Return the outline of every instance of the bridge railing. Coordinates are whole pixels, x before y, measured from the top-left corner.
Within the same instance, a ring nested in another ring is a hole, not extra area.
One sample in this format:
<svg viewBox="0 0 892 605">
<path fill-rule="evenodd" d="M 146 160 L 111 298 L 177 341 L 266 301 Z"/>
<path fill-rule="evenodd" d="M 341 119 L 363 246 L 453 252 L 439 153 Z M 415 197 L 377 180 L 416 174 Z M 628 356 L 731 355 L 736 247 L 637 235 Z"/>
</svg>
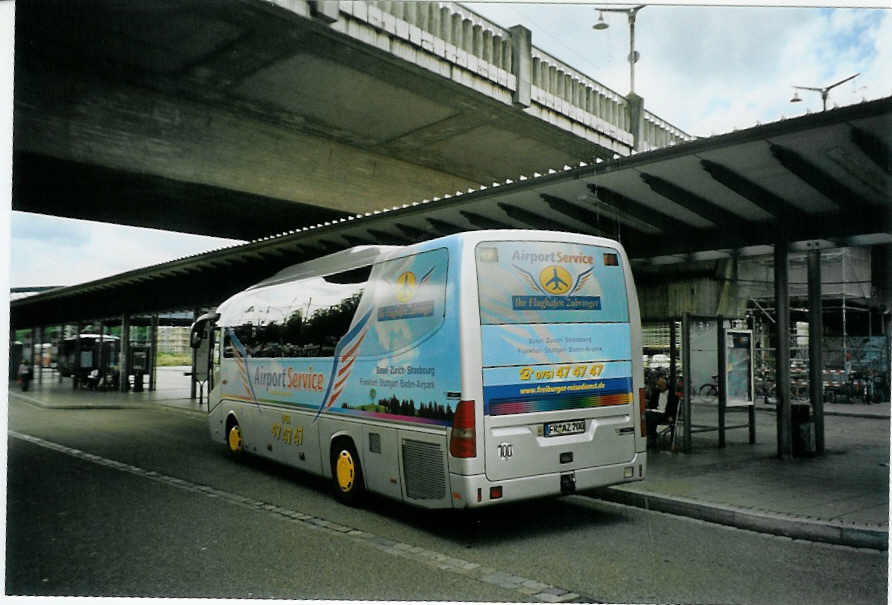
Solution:
<svg viewBox="0 0 892 605">
<path fill-rule="evenodd" d="M 339 4 L 340 12 L 349 17 L 331 24 L 334 28 L 507 103 L 518 103 L 519 88 L 528 86 L 529 100 L 519 104 L 535 103 L 538 116 L 568 128 L 567 119 L 612 138 L 628 149 L 633 145 L 626 98 L 531 44 L 530 32 L 520 27 L 506 29 L 455 2 L 415 1 L 389 1 L 367 2 L 343 0 Z M 658 148 L 694 138 L 650 112 L 644 111 L 641 149 Z M 453 70 L 450 65 L 458 65 L 463 70 Z"/>
</svg>

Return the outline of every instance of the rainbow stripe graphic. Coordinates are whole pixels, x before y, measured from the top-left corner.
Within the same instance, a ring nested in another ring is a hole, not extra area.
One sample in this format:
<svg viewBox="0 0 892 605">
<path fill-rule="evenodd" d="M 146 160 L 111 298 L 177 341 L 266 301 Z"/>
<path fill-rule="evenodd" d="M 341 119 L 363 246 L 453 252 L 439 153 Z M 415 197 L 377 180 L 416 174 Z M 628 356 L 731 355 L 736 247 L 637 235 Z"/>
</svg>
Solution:
<svg viewBox="0 0 892 605">
<path fill-rule="evenodd" d="M 373 311 L 369 310 L 339 342 L 335 350 L 328 384 L 323 397 L 323 402 L 320 406 L 314 418 L 314 423 L 321 413 L 333 405 L 342 392 L 353 367 L 359 347 L 368 332 L 370 324 L 369 319 Z"/>
<path fill-rule="evenodd" d="M 524 384 L 484 386 L 484 413 L 491 416 L 590 408 L 629 404 L 633 402 L 632 383 L 631 376 L 593 381 L 574 381 L 538 384 Z"/>
<path fill-rule="evenodd" d="M 233 354 L 239 373 L 242 384 L 251 402 L 257 402 L 256 395 L 250 377 L 250 373 L 247 368 L 246 363 L 246 359 L 248 355 L 243 345 L 238 338 L 233 329 L 227 328 L 233 347 Z"/>
</svg>

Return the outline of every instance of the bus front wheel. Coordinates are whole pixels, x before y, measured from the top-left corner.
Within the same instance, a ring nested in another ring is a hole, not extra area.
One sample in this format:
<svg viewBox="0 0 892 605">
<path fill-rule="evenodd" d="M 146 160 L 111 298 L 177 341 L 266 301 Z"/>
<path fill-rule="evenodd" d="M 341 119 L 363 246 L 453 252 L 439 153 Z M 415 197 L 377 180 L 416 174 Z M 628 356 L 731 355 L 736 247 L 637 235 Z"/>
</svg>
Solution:
<svg viewBox="0 0 892 605">
<path fill-rule="evenodd" d="M 227 425 L 227 444 L 229 453 L 234 457 L 238 457 L 241 456 L 244 450 L 244 443 L 242 433 L 238 421 L 233 418 L 231 418 Z"/>
<path fill-rule="evenodd" d="M 351 442 L 344 440 L 335 444 L 331 453 L 331 467 L 335 497 L 342 503 L 350 505 L 358 505 L 363 491 L 363 478 L 359 458 Z"/>
</svg>

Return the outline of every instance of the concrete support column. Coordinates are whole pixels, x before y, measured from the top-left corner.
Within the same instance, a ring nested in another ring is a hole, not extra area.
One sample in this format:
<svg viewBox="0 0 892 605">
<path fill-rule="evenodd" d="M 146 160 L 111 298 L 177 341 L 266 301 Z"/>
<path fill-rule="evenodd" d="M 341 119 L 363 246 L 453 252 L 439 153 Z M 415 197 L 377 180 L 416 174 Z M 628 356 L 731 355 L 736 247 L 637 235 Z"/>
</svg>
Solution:
<svg viewBox="0 0 892 605">
<path fill-rule="evenodd" d="M 726 357 L 727 351 L 725 339 L 724 322 L 723 316 L 719 315 L 716 320 L 717 346 L 717 376 L 718 398 L 718 447 L 722 448 L 726 447 L 726 433 L 725 429 L 726 425 L 727 395 L 725 387 L 727 368 L 727 361 Z"/>
<path fill-rule="evenodd" d="M 32 369 L 32 375 L 37 372 L 34 367 L 36 362 L 37 352 L 37 328 L 32 326 L 30 333 L 30 362 Z"/>
<path fill-rule="evenodd" d="M 59 332 L 56 339 L 56 352 L 57 370 L 58 382 L 61 383 L 63 379 L 61 368 L 61 357 L 64 353 L 63 349 L 64 345 L 66 332 L 67 328 L 67 324 L 62 324 L 59 328 Z"/>
<path fill-rule="evenodd" d="M 99 369 L 101 374 L 103 373 L 104 347 L 103 348 L 104 340 L 104 326 L 105 328 L 104 320 L 99 320 L 99 342 L 98 353 L 96 363 L 97 368 Z"/>
<path fill-rule="evenodd" d="M 121 392 L 127 392 L 129 389 L 129 356 L 130 348 L 129 344 L 130 334 L 130 315 L 126 313 L 122 315 L 120 347 L 119 378 L 119 388 Z"/>
<path fill-rule="evenodd" d="M 691 333 L 691 320 L 689 314 L 685 312 L 682 322 L 682 360 L 683 382 L 683 407 L 684 429 L 682 450 L 686 453 L 690 453 L 692 447 L 691 414 L 691 398 L 693 391 L 691 380 L 692 373 L 691 368 L 692 360 L 690 331 Z"/>
<path fill-rule="evenodd" d="M 788 253 L 785 234 L 780 233 L 774 247 L 774 277 L 776 320 L 775 327 L 777 343 L 775 365 L 777 408 L 777 438 L 778 458 L 787 459 L 792 457 L 791 399 L 790 382 L 790 342 L 789 338 Z"/>
<path fill-rule="evenodd" d="M 513 104 L 528 108 L 531 104 L 532 58 L 531 51 L 532 47 L 530 30 L 520 25 L 516 25 L 510 28 L 511 38 L 512 72 L 517 80 L 517 86 L 513 96 Z"/>
<path fill-rule="evenodd" d="M 501 68 L 503 67 L 502 62 L 502 38 L 498 36 L 493 36 L 492 42 L 493 52 L 492 58 L 492 62 L 496 67 Z"/>
<path fill-rule="evenodd" d="M 823 402 L 823 354 L 822 345 L 823 331 L 822 318 L 823 314 L 821 292 L 821 255 L 820 250 L 811 250 L 808 255 L 809 360 L 809 393 L 814 419 L 815 441 L 816 454 L 820 455 L 824 453 L 825 445 Z"/>
<path fill-rule="evenodd" d="M 671 389 L 669 397 L 674 397 L 677 390 L 676 384 L 677 374 L 677 362 L 678 350 L 676 342 L 677 336 L 677 329 L 676 322 L 673 318 L 670 322 L 669 330 L 670 348 L 669 384 Z"/>
<path fill-rule="evenodd" d="M 37 328 L 38 332 L 38 349 L 40 353 L 38 357 L 38 368 L 37 372 L 38 380 L 38 384 L 42 384 L 43 362 L 44 329 L 42 325 Z"/>
<path fill-rule="evenodd" d="M 76 325 L 75 340 L 74 360 L 71 366 L 73 389 L 78 385 L 80 370 L 81 348 L 80 334 L 81 334 L 83 326 L 82 322 L 78 321 Z"/>
<path fill-rule="evenodd" d="M 197 394 L 196 367 L 197 362 L 196 351 L 195 349 L 191 349 L 192 353 L 192 363 L 190 381 L 190 399 L 196 399 Z M 200 309 L 195 309 L 193 312 L 193 323 L 197 320 L 200 315 Z"/>
<path fill-rule="evenodd" d="M 150 361 L 151 363 L 149 379 L 149 392 L 157 390 L 157 367 L 158 351 L 157 347 L 158 337 L 158 325 L 159 321 L 157 313 L 153 313 L 151 318 L 150 337 Z"/>
<path fill-rule="evenodd" d="M 644 98 L 634 93 L 630 93 L 626 98 L 627 102 L 629 125 L 629 130 L 633 137 L 633 148 L 637 151 L 642 151 L 644 140 Z"/>
</svg>

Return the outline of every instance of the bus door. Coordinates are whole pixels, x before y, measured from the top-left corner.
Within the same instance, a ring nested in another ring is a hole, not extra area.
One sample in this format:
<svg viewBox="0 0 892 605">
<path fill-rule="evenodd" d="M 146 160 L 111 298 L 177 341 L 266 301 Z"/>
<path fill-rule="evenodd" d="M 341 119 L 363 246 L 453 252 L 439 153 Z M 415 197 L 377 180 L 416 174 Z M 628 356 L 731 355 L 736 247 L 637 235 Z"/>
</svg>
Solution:
<svg viewBox="0 0 892 605">
<path fill-rule="evenodd" d="M 500 241 L 479 243 L 476 250 L 483 370 L 485 472 L 489 480 L 497 481 L 526 476 L 570 471 L 630 461 L 635 456 L 636 445 L 628 299 L 622 258 L 614 248 L 576 243 Z"/>
</svg>

